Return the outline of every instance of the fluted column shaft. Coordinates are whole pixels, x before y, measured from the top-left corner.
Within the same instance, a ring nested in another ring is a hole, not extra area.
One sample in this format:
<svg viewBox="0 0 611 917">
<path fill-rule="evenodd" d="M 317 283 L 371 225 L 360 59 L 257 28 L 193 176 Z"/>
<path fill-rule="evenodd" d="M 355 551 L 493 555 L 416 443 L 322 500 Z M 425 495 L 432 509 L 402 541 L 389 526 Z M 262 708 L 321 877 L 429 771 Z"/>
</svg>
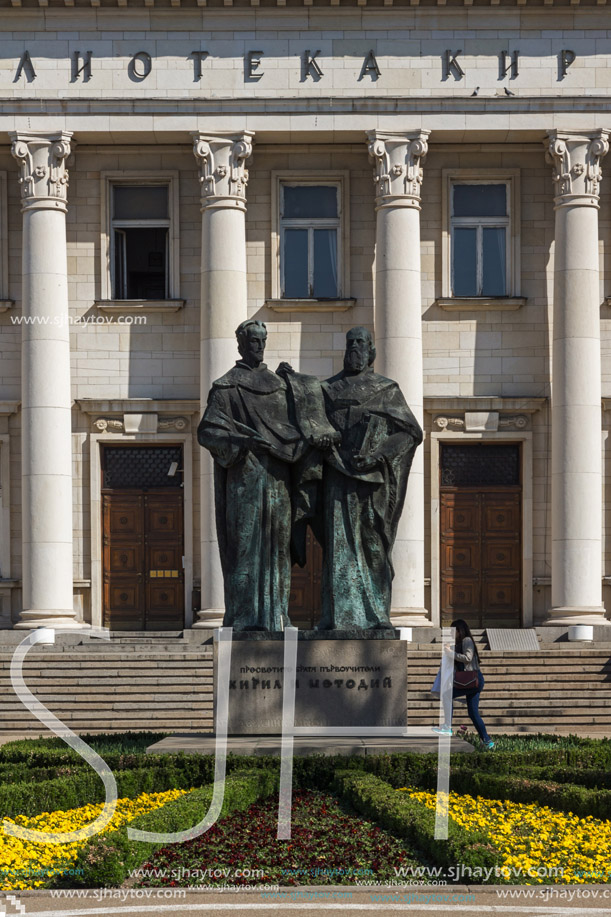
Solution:
<svg viewBox="0 0 611 917">
<path fill-rule="evenodd" d="M 423 365 L 422 346 L 420 225 L 422 165 L 427 153 L 428 131 L 398 133 L 375 130 L 368 134 L 370 156 L 374 163 L 376 196 L 375 313 L 376 370 L 397 382 L 419 423 L 423 426 Z M 418 448 L 411 468 L 405 506 L 399 525 L 393 555 L 395 574 L 393 585 L 391 620 L 396 626 L 429 623 L 424 600 L 424 473 L 423 450 Z"/>
<path fill-rule="evenodd" d="M 601 178 L 601 161 L 608 151 L 608 133 L 602 130 L 580 133 L 556 131 L 547 136 L 547 155 L 554 168 L 555 200 L 555 244 L 554 267 L 552 405 L 551 417 L 552 437 L 551 467 L 552 471 L 552 605 L 549 624 L 602 623 L 602 470 L 601 447 L 601 368 L 599 314 L 600 303 L 598 237 L 599 185 Z"/>
<path fill-rule="evenodd" d="M 252 132 L 245 131 L 235 135 L 223 136 L 194 133 L 194 153 L 200 169 L 202 223 L 201 280 L 200 383 L 200 394 L 203 411 L 213 381 L 223 375 L 236 361 L 235 329 L 247 318 L 247 278 L 245 221 L 248 174 L 245 163 L 252 153 Z M 213 460 L 206 450 L 200 450 L 201 474 L 201 518 L 202 606 L 196 626 L 216 627 L 222 624 L 224 612 L 224 587 L 216 531 L 213 468 Z"/>
<path fill-rule="evenodd" d="M 70 361 L 66 239 L 67 179 L 66 159 L 70 153 L 70 132 L 47 134 L 21 131 L 11 135 L 13 155 L 19 165 L 23 220 L 22 298 L 23 302 L 22 347 L 22 447 L 23 609 L 17 628 L 31 628 L 41 625 L 60 627 L 78 627 L 73 609 L 73 549 Z"/>
</svg>

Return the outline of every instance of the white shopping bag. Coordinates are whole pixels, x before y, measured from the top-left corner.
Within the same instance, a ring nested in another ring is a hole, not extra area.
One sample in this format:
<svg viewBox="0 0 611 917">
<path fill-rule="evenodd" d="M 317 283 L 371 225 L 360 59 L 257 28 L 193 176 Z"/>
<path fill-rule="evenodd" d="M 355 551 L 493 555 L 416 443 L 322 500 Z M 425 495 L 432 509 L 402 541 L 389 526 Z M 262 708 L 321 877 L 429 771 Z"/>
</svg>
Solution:
<svg viewBox="0 0 611 917">
<path fill-rule="evenodd" d="M 441 690 L 441 665 L 439 668 L 432 686 L 430 692 L 434 697 L 439 698 Z"/>
</svg>

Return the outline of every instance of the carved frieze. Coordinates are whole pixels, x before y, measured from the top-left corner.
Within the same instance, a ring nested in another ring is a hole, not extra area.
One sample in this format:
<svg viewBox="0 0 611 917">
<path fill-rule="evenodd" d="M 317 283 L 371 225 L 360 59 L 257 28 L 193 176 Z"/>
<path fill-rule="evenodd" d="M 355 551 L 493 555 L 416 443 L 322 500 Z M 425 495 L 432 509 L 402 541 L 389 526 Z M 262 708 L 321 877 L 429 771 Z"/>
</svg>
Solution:
<svg viewBox="0 0 611 917">
<path fill-rule="evenodd" d="M 519 431 L 527 429 L 529 422 L 528 416 L 524 414 L 496 414 L 496 422 L 493 427 L 487 425 L 482 422 L 481 429 L 500 430 L 515 430 Z M 437 415 L 433 421 L 433 426 L 442 431 L 449 430 L 461 430 L 465 431 L 476 429 L 472 423 L 468 423 L 465 416 Z"/>
<path fill-rule="evenodd" d="M 124 424 L 123 419 L 99 417 L 93 422 L 93 426 L 102 433 L 109 432 L 124 432 Z"/>
<path fill-rule="evenodd" d="M 125 428 L 125 421 L 123 417 L 98 417 L 93 423 L 94 428 L 102 433 L 111 432 L 134 432 Z M 164 417 L 158 420 L 156 426 L 156 432 L 171 432 L 169 431 L 183 432 L 189 428 L 189 419 L 183 416 L 175 416 L 173 417 Z M 157 417 L 157 415 L 144 415 L 151 416 Z M 132 417 L 135 415 L 128 415 Z"/>
<path fill-rule="evenodd" d="M 158 421 L 158 431 L 163 432 L 172 431 L 183 432 L 189 427 L 189 422 L 187 418 L 183 417 L 172 417 L 170 418 L 163 418 Z"/>
<path fill-rule="evenodd" d="M 582 133 L 572 133 L 555 130 L 548 134 L 546 159 L 553 165 L 553 178 L 555 186 L 555 197 L 557 206 L 568 203 L 575 203 L 576 198 L 582 198 L 585 204 L 598 205 L 602 175 L 601 162 L 609 149 L 609 131 L 600 129 L 594 132 Z"/>
<path fill-rule="evenodd" d="M 243 204 L 245 203 L 248 172 L 245 165 L 246 161 L 252 154 L 252 140 L 253 132 L 246 131 L 225 138 L 194 132 L 194 145 L 193 150 L 200 169 L 201 203 L 203 207 L 227 200 Z"/>
<path fill-rule="evenodd" d="M 71 150 L 70 140 L 72 133 L 63 131 L 48 135 L 42 135 L 32 132 L 19 131 L 11 134 L 12 145 L 11 152 L 19 165 L 20 171 L 19 181 L 23 210 L 45 207 L 65 211 L 67 204 L 68 172 L 66 162 Z"/>
<path fill-rule="evenodd" d="M 395 204 L 403 201 L 405 205 L 419 207 L 423 172 L 422 166 L 428 151 L 428 139 L 429 131 L 420 131 L 412 133 L 396 133 L 375 130 L 368 132 L 368 147 L 370 158 L 374 164 L 374 179 L 378 206 L 391 202 Z"/>
<path fill-rule="evenodd" d="M 505 416 L 501 415 L 499 419 L 499 429 L 510 429 L 523 430 L 527 428 L 528 424 L 528 417 L 525 415 L 509 415 Z"/>
<path fill-rule="evenodd" d="M 434 418 L 433 424 L 440 430 L 449 430 L 456 429 L 454 430 L 464 429 L 465 425 L 464 417 L 460 417 L 452 416 L 452 417 L 440 415 Z"/>
<path fill-rule="evenodd" d="M 123 433 L 124 426 L 123 424 L 123 420 L 116 417 L 98 417 L 98 419 L 93 422 L 94 427 L 102 433 Z"/>
</svg>

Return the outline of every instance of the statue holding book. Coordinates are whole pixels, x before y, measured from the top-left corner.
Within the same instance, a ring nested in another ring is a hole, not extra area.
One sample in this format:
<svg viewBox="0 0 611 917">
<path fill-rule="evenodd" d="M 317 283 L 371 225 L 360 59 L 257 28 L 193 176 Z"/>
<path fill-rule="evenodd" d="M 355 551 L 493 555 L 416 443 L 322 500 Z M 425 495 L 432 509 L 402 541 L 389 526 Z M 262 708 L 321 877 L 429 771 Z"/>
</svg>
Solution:
<svg viewBox="0 0 611 917">
<path fill-rule="evenodd" d="M 323 547 L 322 616 L 318 630 L 347 630 L 391 627 L 392 550 L 404 502 L 410 465 L 423 434 L 396 383 L 372 371 L 375 350 L 369 330 L 358 326 L 347 333 L 343 371 L 324 382 L 296 372 L 283 362 L 273 374 L 263 361 L 268 332 L 263 322 L 248 319 L 236 331 L 240 358 L 232 369 L 213 383 L 198 431 L 198 440 L 214 457 L 216 523 L 225 586 L 225 625 L 248 631 L 278 631 L 287 626 L 292 563 L 305 564 L 306 530 L 309 525 Z"/>
<path fill-rule="evenodd" d="M 339 445 L 330 445 L 326 453 L 323 480 L 323 557 L 322 614 L 318 629 L 337 629 L 390 627 L 391 588 L 393 576 L 392 550 L 405 497 L 409 472 L 416 449 L 422 441 L 422 431 L 396 383 L 374 371 L 375 348 L 369 330 L 356 326 L 347 333 L 344 370 L 322 383 L 327 418 L 341 437 Z"/>
</svg>

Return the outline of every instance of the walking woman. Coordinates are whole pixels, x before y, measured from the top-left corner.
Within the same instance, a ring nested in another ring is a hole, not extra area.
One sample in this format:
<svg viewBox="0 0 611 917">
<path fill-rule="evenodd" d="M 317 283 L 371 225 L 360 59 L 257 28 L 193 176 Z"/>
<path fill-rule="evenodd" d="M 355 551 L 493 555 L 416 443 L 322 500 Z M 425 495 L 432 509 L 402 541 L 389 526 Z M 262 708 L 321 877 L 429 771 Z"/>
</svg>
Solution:
<svg viewBox="0 0 611 917">
<path fill-rule="evenodd" d="M 480 694 L 484 686 L 484 678 L 480 668 L 480 664 L 478 652 L 468 625 L 463 619 L 458 619 L 452 622 L 451 626 L 456 628 L 456 639 L 454 649 L 448 646 L 444 650 L 453 657 L 455 671 L 477 672 L 477 687 L 464 688 L 453 684 L 452 699 L 444 697 L 444 724 L 440 727 L 433 727 L 434 732 L 444 735 L 452 735 L 452 702 L 453 698 L 465 696 L 469 716 L 484 746 L 489 749 L 494 749 L 494 743 L 489 736 L 484 723 L 479 713 L 479 704 Z"/>
</svg>

